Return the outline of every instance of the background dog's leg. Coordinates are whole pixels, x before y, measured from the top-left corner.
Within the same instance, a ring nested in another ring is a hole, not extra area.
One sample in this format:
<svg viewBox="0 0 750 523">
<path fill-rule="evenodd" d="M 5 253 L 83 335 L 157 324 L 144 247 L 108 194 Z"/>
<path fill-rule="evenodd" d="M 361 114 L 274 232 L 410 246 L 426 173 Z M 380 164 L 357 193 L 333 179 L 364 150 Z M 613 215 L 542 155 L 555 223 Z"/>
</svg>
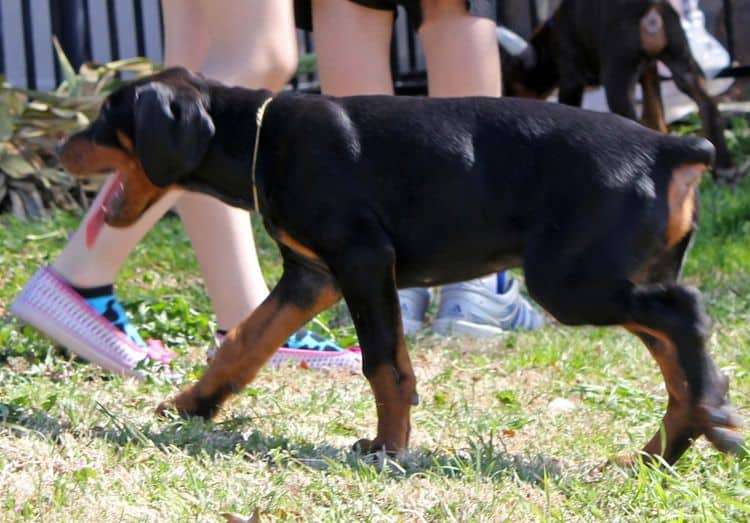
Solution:
<svg viewBox="0 0 750 523">
<path fill-rule="evenodd" d="M 732 178 L 735 173 L 734 165 L 724 138 L 724 130 L 725 124 L 716 104 L 709 95 L 706 88 L 706 79 L 699 67 L 688 51 L 678 54 L 671 45 L 659 57 L 672 73 L 674 82 L 679 89 L 693 99 L 698 106 L 705 136 L 712 142 L 716 149 L 716 165 L 719 171 L 723 170 L 728 172 L 720 173 L 723 177 Z"/>
<path fill-rule="evenodd" d="M 574 43 L 568 42 L 567 44 L 558 47 L 558 53 L 556 58 L 559 75 L 559 82 L 558 102 L 579 108 L 582 104 L 583 96 L 586 84 L 586 79 L 581 71 L 585 69 L 580 64 L 581 58 L 577 56 L 574 51 L 577 47 Z"/>
<path fill-rule="evenodd" d="M 566 80 L 561 80 L 558 96 L 558 102 L 575 107 L 580 107 L 582 103 L 584 90 L 584 85 L 576 82 L 570 82 Z"/>
<path fill-rule="evenodd" d="M 634 94 L 635 85 L 638 79 L 638 63 L 632 63 L 627 59 L 622 59 L 622 61 L 612 60 L 609 62 L 618 64 L 605 68 L 602 73 L 602 83 L 604 87 L 609 108 L 611 112 L 638 121 L 635 105 Z"/>
<path fill-rule="evenodd" d="M 392 453 L 407 448 L 410 429 L 410 408 L 418 402 L 416 391 L 416 381 L 404 339 L 395 279 L 395 255 L 390 245 L 374 248 L 361 248 L 347 252 L 341 261 L 346 271 L 333 270 L 339 277 L 339 283 L 352 315 L 362 350 L 364 373 L 371 385 L 375 398 L 378 422 L 376 439 L 372 440 L 361 440 L 354 446 L 364 452 L 375 451 L 384 448 Z"/>
<path fill-rule="evenodd" d="M 340 294 L 333 284 L 330 275 L 320 270 L 309 268 L 294 260 L 285 259 L 284 272 L 279 282 L 267 298 L 255 311 L 228 334 L 202 378 L 192 387 L 181 393 L 173 402 L 179 413 L 207 417 L 214 415 L 223 401 L 231 394 L 238 391 L 253 379 L 262 366 L 294 331 L 298 329 L 318 313 L 330 307 L 340 299 Z M 169 407 L 169 402 L 159 408 Z"/>
<path fill-rule="evenodd" d="M 667 129 L 665 118 L 658 71 L 657 62 L 651 61 L 646 67 L 642 74 L 640 79 L 643 95 L 643 108 L 641 120 L 642 124 L 653 129 L 666 133 Z"/>
</svg>

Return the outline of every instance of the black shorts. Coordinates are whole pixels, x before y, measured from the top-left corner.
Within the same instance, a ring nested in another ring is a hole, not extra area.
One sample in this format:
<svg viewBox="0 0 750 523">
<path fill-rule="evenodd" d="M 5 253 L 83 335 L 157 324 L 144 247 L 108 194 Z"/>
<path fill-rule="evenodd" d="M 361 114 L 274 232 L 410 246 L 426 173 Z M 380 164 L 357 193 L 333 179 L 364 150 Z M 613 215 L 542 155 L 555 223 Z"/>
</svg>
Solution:
<svg viewBox="0 0 750 523">
<path fill-rule="evenodd" d="M 406 11 L 410 22 L 414 29 L 418 29 L 422 21 L 422 16 L 420 4 L 420 0 L 349 0 L 357 4 L 374 9 L 395 11 L 397 6 L 400 5 L 404 7 Z M 500 0 L 466 0 L 467 10 L 471 15 L 497 20 L 497 8 Z M 312 30 L 311 0 L 294 0 L 295 17 L 297 27 L 308 31 Z"/>
</svg>

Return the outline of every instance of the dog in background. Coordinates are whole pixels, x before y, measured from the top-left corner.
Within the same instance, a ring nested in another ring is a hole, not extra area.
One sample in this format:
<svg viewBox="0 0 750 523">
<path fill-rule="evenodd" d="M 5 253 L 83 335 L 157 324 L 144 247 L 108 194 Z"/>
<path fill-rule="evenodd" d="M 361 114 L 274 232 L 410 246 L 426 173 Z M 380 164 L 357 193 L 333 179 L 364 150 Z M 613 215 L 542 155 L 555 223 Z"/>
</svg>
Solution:
<svg viewBox="0 0 750 523">
<path fill-rule="evenodd" d="M 635 84 L 640 81 L 643 93 L 641 124 L 662 132 L 667 132 L 657 62 L 662 61 L 671 72 L 675 85 L 697 103 L 705 135 L 716 147 L 716 178 L 732 180 L 737 173 L 723 135 L 725 125 L 716 104 L 707 93 L 705 76 L 692 55 L 678 14 L 667 0 L 564 0 L 549 20 L 536 30 L 526 48 L 508 49 L 507 40 L 498 33 L 502 54 L 504 95 L 544 99 L 559 87 L 558 100 L 565 105 L 580 106 L 587 85 L 603 85 L 610 111 L 638 121 L 634 99 Z"/>
</svg>

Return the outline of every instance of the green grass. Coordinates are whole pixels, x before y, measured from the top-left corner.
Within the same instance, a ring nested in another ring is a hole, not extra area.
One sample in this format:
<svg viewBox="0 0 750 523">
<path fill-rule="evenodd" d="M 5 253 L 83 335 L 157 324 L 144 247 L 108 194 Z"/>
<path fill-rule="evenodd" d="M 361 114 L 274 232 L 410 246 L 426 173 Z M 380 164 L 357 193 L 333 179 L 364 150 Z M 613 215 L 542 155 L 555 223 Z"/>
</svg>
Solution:
<svg viewBox="0 0 750 523">
<path fill-rule="evenodd" d="M 409 341 L 423 403 L 414 409 L 411 450 L 399 463 L 363 461 L 348 450 L 357 437 L 374 435 L 374 409 L 369 386 L 361 376 L 293 369 L 266 370 L 230 404 L 215 422 L 155 418 L 153 407 L 200 374 L 214 324 L 193 253 L 176 217 L 164 218 L 132 255 L 117 281 L 121 298 L 146 335 L 162 338 L 180 353 L 174 379 L 155 378 L 143 384 L 112 377 L 70 357 L 9 316 L 9 304 L 37 267 L 53 260 L 80 218 L 57 212 L 48 221 L 25 224 L 0 215 L 0 521 L 221 521 L 222 511 L 250 516 L 257 507 L 263 520 L 298 521 L 747 521 L 750 517 L 750 456 L 726 457 L 701 440 L 672 469 L 641 466 L 631 474 L 598 466 L 614 455 L 638 449 L 656 430 L 665 406 L 662 379 L 646 350 L 635 338 L 620 330 L 552 327 L 539 332 L 480 342 L 425 334 Z M 703 182 L 701 227 L 685 269 L 685 279 L 704 290 L 713 327 L 709 348 L 731 380 L 731 398 L 747 418 L 750 373 L 750 181 L 731 188 Z M 279 278 L 279 253 L 262 230 L 255 231 L 269 282 Z M 554 414 L 547 408 L 556 397 L 570 400 L 574 410 Z M 329 328 L 343 342 L 352 339 L 352 328 Z M 325 313 L 314 327 L 325 332 L 336 313 Z"/>
</svg>

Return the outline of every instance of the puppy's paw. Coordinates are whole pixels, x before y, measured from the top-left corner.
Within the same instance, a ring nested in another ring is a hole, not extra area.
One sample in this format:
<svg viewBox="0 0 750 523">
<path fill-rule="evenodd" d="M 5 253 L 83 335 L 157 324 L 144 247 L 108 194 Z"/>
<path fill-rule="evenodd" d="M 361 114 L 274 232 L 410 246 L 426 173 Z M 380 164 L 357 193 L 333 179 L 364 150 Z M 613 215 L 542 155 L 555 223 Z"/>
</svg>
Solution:
<svg viewBox="0 0 750 523">
<path fill-rule="evenodd" d="M 367 454 L 372 452 L 374 448 L 374 440 L 366 439 L 363 438 L 354 443 L 352 447 L 353 452 L 360 454 Z M 379 450 L 378 448 L 374 450 Z"/>
<path fill-rule="evenodd" d="M 703 403 L 699 407 L 700 416 L 704 421 L 704 433 L 706 437 L 719 451 L 727 453 L 740 453 L 745 440 L 744 436 L 740 430 L 742 426 L 742 419 L 732 407 L 727 403 L 716 406 Z"/>
<path fill-rule="evenodd" d="M 643 451 L 634 451 L 632 452 L 625 452 L 612 455 L 607 461 L 598 466 L 597 470 L 601 473 L 610 468 L 617 469 L 624 473 L 629 474 L 637 473 L 638 469 L 643 465 L 659 466 L 665 462 L 661 456 L 653 455 Z"/>
<path fill-rule="evenodd" d="M 200 416 L 206 418 L 211 418 L 218 408 L 218 407 L 204 413 L 200 408 L 201 402 L 197 401 L 194 394 L 189 390 L 181 393 L 174 398 L 160 403 L 156 410 L 156 414 L 162 416 L 166 415 L 167 411 L 173 411 L 183 417 Z"/>
<path fill-rule="evenodd" d="M 745 436 L 736 429 L 720 427 L 714 427 L 706 431 L 705 435 L 714 446 L 718 450 L 724 453 L 735 454 L 739 454 L 742 452 L 745 441 Z"/>
<path fill-rule="evenodd" d="M 401 449 L 392 444 L 390 445 L 386 444 L 384 440 L 380 438 L 373 439 L 375 440 L 365 439 L 360 439 L 353 445 L 352 450 L 361 455 L 374 454 L 380 452 L 384 452 L 390 456 L 395 457 Z"/>
<path fill-rule="evenodd" d="M 740 452 L 745 441 L 744 436 L 740 430 L 742 426 L 742 419 L 729 404 L 725 404 L 718 407 L 702 405 L 701 409 L 707 422 L 705 425 L 704 433 L 707 438 L 720 452 L 736 454 Z"/>
<path fill-rule="evenodd" d="M 168 416 L 168 413 L 177 414 L 183 417 L 189 417 L 190 413 L 178 407 L 177 402 L 177 398 L 171 398 L 173 399 L 166 400 L 160 403 L 155 410 L 156 415 L 159 416 L 164 417 Z"/>
<path fill-rule="evenodd" d="M 167 412 L 173 410 L 174 405 L 173 400 L 167 400 L 162 402 L 157 406 L 155 410 L 155 414 L 160 417 L 167 417 Z"/>
<path fill-rule="evenodd" d="M 612 455 L 607 461 L 600 465 L 598 470 L 602 472 L 611 466 L 629 471 L 634 471 L 642 460 L 643 460 L 645 455 L 641 453 L 634 452 L 626 453 L 628 452 Z"/>
</svg>

